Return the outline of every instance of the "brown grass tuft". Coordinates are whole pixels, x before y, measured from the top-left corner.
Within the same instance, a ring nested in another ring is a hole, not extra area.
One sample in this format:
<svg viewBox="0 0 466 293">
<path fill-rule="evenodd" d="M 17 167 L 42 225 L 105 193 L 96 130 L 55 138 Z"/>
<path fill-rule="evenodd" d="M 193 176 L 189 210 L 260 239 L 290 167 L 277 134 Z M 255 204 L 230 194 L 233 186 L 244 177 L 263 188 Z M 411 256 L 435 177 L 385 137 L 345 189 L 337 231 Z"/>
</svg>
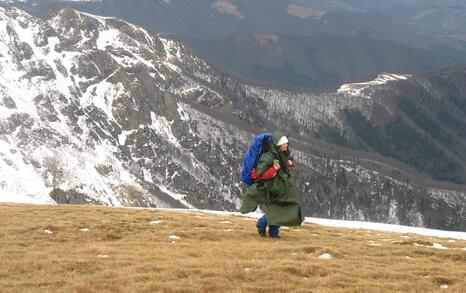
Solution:
<svg viewBox="0 0 466 293">
<path fill-rule="evenodd" d="M 254 220 L 242 217 L 160 210 L 114 208 L 98 206 L 55 206 L 0 205 L 0 292 L 441 292 L 466 292 L 466 241 L 449 242 L 448 239 L 353 229 L 332 228 L 306 224 L 299 228 L 283 229 L 281 233 L 282 239 L 261 238 L 257 234 Z M 434 243 L 439 243 L 449 249 L 434 249 Z M 332 254 L 332 259 L 318 258 L 325 253 Z M 90 231 L 79 231 L 86 227 Z"/>
</svg>

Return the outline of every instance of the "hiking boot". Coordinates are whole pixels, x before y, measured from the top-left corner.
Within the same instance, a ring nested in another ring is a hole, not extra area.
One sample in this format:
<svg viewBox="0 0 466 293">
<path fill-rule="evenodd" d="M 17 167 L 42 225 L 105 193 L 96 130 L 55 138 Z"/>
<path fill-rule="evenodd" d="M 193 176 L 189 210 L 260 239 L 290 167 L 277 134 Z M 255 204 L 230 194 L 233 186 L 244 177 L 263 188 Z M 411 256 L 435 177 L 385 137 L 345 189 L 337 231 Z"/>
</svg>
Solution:
<svg viewBox="0 0 466 293">
<path fill-rule="evenodd" d="M 280 226 L 278 225 L 273 225 L 269 226 L 269 236 L 273 238 L 279 239 L 280 238 L 279 234 L 280 230 Z"/>
<path fill-rule="evenodd" d="M 266 235 L 266 230 L 267 224 L 266 220 L 265 215 L 259 219 L 256 224 L 257 230 L 258 228 L 258 233 L 260 236 L 265 237 Z"/>
<path fill-rule="evenodd" d="M 261 227 L 258 223 L 256 226 L 258 230 L 258 234 L 263 237 L 267 236 L 266 235 L 266 231 L 265 227 Z"/>
</svg>

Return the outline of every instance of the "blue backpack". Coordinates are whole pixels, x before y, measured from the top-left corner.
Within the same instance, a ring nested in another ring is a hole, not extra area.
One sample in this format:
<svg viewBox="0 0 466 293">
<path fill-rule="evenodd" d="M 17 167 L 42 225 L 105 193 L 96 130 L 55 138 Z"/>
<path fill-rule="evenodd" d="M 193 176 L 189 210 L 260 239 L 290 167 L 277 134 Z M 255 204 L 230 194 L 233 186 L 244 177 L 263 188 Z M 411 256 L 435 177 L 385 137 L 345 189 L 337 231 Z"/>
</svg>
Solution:
<svg viewBox="0 0 466 293">
<path fill-rule="evenodd" d="M 272 133 L 264 133 L 255 136 L 249 148 L 246 152 L 243 159 L 241 177 L 242 181 L 246 184 L 249 185 L 253 184 L 255 179 L 255 175 L 251 176 L 252 174 L 256 174 L 255 171 L 260 155 L 268 151 L 269 150 L 269 146 L 272 142 Z"/>
</svg>

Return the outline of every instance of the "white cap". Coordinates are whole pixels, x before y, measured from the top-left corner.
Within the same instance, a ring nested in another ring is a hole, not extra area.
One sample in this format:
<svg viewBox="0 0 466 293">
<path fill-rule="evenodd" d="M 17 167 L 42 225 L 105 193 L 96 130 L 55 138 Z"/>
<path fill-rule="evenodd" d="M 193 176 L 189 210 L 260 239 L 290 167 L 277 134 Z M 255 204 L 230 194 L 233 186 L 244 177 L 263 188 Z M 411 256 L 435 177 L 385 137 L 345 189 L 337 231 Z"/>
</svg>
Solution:
<svg viewBox="0 0 466 293">
<path fill-rule="evenodd" d="M 288 143 L 288 140 L 286 136 L 282 136 L 279 140 L 278 139 L 277 146 L 279 146 L 283 144 Z"/>
</svg>

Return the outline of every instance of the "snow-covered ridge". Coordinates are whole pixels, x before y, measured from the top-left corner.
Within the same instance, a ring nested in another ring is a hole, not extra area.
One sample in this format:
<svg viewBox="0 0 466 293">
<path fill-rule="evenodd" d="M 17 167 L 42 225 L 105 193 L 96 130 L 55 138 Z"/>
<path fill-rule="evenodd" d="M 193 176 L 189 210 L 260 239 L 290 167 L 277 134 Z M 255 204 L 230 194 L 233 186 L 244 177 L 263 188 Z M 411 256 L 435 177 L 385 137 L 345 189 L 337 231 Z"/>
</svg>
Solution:
<svg viewBox="0 0 466 293">
<path fill-rule="evenodd" d="M 53 204 L 51 193 L 56 190 L 78 193 L 89 202 L 111 205 L 143 205 L 168 206 L 178 202 L 187 207 L 194 206 L 185 199 L 191 186 L 205 197 L 215 193 L 237 204 L 238 191 L 236 177 L 222 185 L 215 185 L 212 171 L 206 159 L 212 160 L 217 156 L 212 153 L 206 158 L 202 153 L 213 138 L 202 137 L 203 127 L 211 127 L 197 117 L 190 118 L 188 105 L 181 106 L 176 98 L 180 89 L 188 87 L 201 88 L 199 83 L 183 75 L 184 66 L 188 65 L 199 79 L 212 80 L 206 62 L 189 53 L 180 43 L 160 37 L 156 34 L 115 18 L 100 17 L 68 9 L 58 12 L 50 19 L 37 18 L 17 8 L 1 8 L 0 13 L 0 136 L 0 201 Z M 166 195 L 162 200 L 153 193 L 155 189 Z M 179 185 L 183 180 L 191 183 L 182 190 Z M 200 149 L 201 158 L 194 154 L 192 148 Z M 174 112 L 169 116 L 168 104 Z M 186 140 L 190 142 L 186 150 Z M 185 129 L 188 133 L 179 133 Z"/>
<path fill-rule="evenodd" d="M 116 101 L 132 95 L 128 88 L 118 81 L 111 81 L 112 76 L 123 68 L 131 68 L 139 63 L 147 67 L 163 80 L 165 76 L 159 72 L 171 67 L 171 62 L 183 57 L 178 44 L 164 39 L 164 50 L 158 50 L 154 44 L 157 40 L 156 36 L 141 28 L 128 24 L 128 29 L 123 32 L 112 26 L 113 19 L 94 16 L 78 12 L 61 12 L 52 18 L 44 21 L 16 8 L 0 8 L 0 128 L 3 132 L 0 138 L 0 201 L 47 203 L 55 202 L 48 195 L 53 189 L 73 190 L 105 204 L 118 206 L 127 204 L 124 193 L 128 186 L 145 196 L 149 196 L 122 158 L 116 137 L 109 141 L 99 139 L 90 145 L 86 143 L 95 139 L 95 131 L 108 138 L 114 136 L 108 126 L 122 128 L 120 121 L 114 117 Z M 32 137 L 22 146 L 17 145 L 19 134 L 24 130 L 20 124 L 20 133 L 8 131 L 16 114 L 31 118 L 33 131 L 54 134 L 53 140 L 50 136 L 42 142 L 35 142 Z M 113 73 L 104 73 L 97 59 L 86 64 L 86 55 L 101 51 L 110 55 L 118 65 Z M 166 118 L 152 113 L 152 129 L 161 136 L 172 133 Z M 160 189 L 180 201 L 180 195 L 159 184 Z M 76 22 L 71 28 L 63 25 L 67 16 L 75 17 Z M 90 111 L 106 118 L 97 123 L 89 117 Z M 57 50 L 63 41 L 77 42 L 63 50 Z M 155 62 L 157 55 L 171 56 L 161 64 Z M 49 168 L 58 168 L 59 178 L 51 173 Z M 83 114 L 74 115 L 66 110 L 72 108 Z M 168 139 L 171 143 L 178 143 L 172 134 Z M 26 77 L 36 70 L 45 72 L 34 73 L 32 78 Z M 53 152 L 48 144 L 54 144 Z M 40 112 L 49 113 L 44 117 Z M 128 52 L 121 57 L 121 52 Z"/>
<path fill-rule="evenodd" d="M 412 76 L 408 74 L 399 74 L 383 73 L 378 75 L 376 79 L 370 81 L 359 83 L 353 83 L 341 85 L 337 92 L 340 93 L 344 93 L 349 94 L 355 96 L 362 96 L 364 90 L 372 86 L 382 85 L 391 82 L 401 80 L 406 80 Z"/>
</svg>

